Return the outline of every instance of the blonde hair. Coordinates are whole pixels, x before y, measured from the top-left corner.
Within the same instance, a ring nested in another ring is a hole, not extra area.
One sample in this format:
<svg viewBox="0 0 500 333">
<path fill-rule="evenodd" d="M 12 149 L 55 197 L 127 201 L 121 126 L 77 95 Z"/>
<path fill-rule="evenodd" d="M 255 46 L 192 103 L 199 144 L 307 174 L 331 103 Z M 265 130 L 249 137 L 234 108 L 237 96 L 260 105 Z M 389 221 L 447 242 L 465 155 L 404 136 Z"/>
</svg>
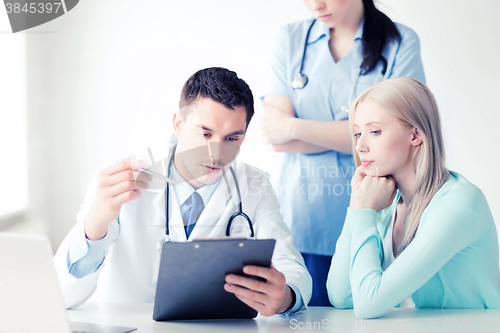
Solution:
<svg viewBox="0 0 500 333">
<path fill-rule="evenodd" d="M 439 112 L 434 96 L 425 84 L 415 79 L 404 77 L 400 77 L 383 81 L 362 93 L 352 104 L 349 118 L 351 130 L 352 128 L 357 106 L 365 100 L 369 100 L 396 117 L 406 126 L 417 129 L 423 140 L 421 144 L 416 147 L 412 159 L 414 168 L 416 172 L 416 179 L 415 188 L 407 205 L 406 213 L 403 219 L 404 236 L 402 241 L 395 252 L 395 256 L 399 255 L 412 241 L 418 228 L 422 214 L 437 191 L 448 180 L 449 172 L 445 167 L 445 156 Z M 356 166 L 360 166 L 360 159 L 355 150 L 355 138 L 352 134 L 353 146 L 353 154 Z"/>
</svg>

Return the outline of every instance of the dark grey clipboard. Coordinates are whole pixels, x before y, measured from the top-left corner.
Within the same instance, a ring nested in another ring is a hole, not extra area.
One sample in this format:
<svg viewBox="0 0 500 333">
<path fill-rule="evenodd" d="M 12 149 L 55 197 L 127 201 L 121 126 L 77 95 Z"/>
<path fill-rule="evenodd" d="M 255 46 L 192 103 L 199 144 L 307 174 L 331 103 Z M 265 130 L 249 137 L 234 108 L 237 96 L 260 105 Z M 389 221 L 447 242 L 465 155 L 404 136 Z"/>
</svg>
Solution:
<svg viewBox="0 0 500 333">
<path fill-rule="evenodd" d="M 232 294 L 224 290 L 225 276 L 230 273 L 245 275 L 242 271 L 243 265 L 252 265 L 270 267 L 273 252 L 276 240 L 218 239 L 220 240 L 203 240 L 181 243 L 166 242 L 163 246 L 154 305 L 153 319 L 157 321 L 178 320 L 223 319 L 239 319 L 256 317 L 257 311 L 243 303 Z"/>
</svg>

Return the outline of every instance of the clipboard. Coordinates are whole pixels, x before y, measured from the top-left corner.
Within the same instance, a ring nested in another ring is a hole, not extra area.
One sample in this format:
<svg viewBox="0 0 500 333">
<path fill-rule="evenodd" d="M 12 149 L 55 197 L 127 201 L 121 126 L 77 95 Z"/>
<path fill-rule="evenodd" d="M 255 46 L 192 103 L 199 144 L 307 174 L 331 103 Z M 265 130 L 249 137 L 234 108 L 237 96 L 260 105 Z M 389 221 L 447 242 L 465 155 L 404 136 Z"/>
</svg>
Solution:
<svg viewBox="0 0 500 333">
<path fill-rule="evenodd" d="M 163 244 L 154 305 L 153 317 L 155 321 L 181 320 L 220 319 L 249 319 L 257 317 L 257 311 L 240 301 L 235 295 L 224 290 L 225 278 L 226 274 L 235 274 L 247 276 L 242 270 L 245 265 L 252 265 L 270 267 L 275 244 L 275 239 L 258 240 L 238 239 L 219 239 L 215 240 L 198 240 L 180 243 L 168 242 Z"/>
</svg>

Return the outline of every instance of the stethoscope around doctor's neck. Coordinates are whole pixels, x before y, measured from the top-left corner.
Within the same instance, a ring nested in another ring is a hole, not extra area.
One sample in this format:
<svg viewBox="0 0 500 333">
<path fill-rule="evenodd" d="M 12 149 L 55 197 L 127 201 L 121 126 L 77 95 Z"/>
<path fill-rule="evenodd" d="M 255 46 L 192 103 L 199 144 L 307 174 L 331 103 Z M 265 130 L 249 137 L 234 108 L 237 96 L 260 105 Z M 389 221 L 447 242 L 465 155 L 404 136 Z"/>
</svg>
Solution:
<svg viewBox="0 0 500 333">
<path fill-rule="evenodd" d="M 236 213 L 232 214 L 228 221 L 226 229 L 226 236 L 229 237 L 230 233 L 231 226 L 234 219 L 239 216 L 243 217 L 247 221 L 250 231 L 250 238 L 254 238 L 255 235 L 253 227 L 252 222 L 248 215 L 243 212 L 242 206 L 242 202 L 241 193 L 238 181 L 235 173 L 232 167 L 228 167 L 234 181 L 238 197 L 238 210 Z M 167 182 L 165 192 L 165 240 L 158 243 L 158 250 L 161 254 L 162 247 L 164 242 L 170 242 L 169 227 L 169 200 L 170 186 Z M 175 153 L 175 147 L 173 147 L 169 161 L 167 171 L 167 177 L 171 178 L 170 177 L 170 172 L 172 165 Z M 228 191 L 231 195 L 231 191 L 229 183 L 225 173 L 222 173 L 227 186 Z"/>
<path fill-rule="evenodd" d="M 305 41 L 304 46 L 303 55 L 301 61 L 301 66 L 299 72 L 293 79 L 291 84 L 292 88 L 297 89 L 301 89 L 305 87 L 308 82 L 308 77 L 304 74 L 302 72 L 304 64 L 310 32 L 312 28 L 316 21 L 316 19 L 314 19 L 311 24 L 308 30 Z M 353 88 L 350 94 L 348 104 L 349 108 L 352 102 L 352 99 L 355 93 L 357 84 L 360 76 L 365 74 L 362 70 L 362 65 L 361 65 Z M 383 69 L 377 83 L 381 81 L 387 70 L 388 62 L 381 54 L 380 59 L 383 64 Z M 344 106 L 340 108 L 344 111 L 349 112 L 348 108 Z"/>
</svg>

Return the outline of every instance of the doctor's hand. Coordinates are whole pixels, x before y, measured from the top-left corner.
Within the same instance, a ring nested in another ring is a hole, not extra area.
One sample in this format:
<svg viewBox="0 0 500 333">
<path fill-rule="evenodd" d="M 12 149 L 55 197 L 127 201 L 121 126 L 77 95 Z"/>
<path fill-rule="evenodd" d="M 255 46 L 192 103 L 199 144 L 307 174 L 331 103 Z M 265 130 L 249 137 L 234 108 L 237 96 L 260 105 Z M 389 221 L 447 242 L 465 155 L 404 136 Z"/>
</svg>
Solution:
<svg viewBox="0 0 500 333">
<path fill-rule="evenodd" d="M 261 125 L 262 136 L 267 144 L 282 144 L 294 140 L 292 133 L 293 122 L 296 118 L 286 112 L 267 103 L 263 102 L 262 103 L 266 111 L 264 115 L 260 121 Z"/>
<path fill-rule="evenodd" d="M 350 208 L 355 209 L 374 209 L 377 213 L 391 205 L 397 192 L 395 181 L 391 176 L 381 177 L 367 175 L 364 167 L 360 165 L 357 169 L 351 181 L 352 192 L 350 202 Z"/>
<path fill-rule="evenodd" d="M 152 180 L 151 176 L 139 172 L 137 169 L 150 165 L 147 161 L 139 160 L 125 160 L 117 163 L 102 170 L 98 175 L 96 193 L 94 201 L 85 220 L 85 231 L 86 235 L 89 240 L 97 240 L 102 238 L 106 235 L 109 224 L 118 217 L 122 204 L 123 204 L 140 196 L 140 189 L 146 189 L 148 186 L 147 182 Z"/>
<path fill-rule="evenodd" d="M 242 271 L 246 274 L 263 278 L 268 282 L 263 282 L 249 278 L 232 274 L 226 276 L 226 283 L 224 287 L 225 290 L 232 293 L 243 302 L 256 310 L 261 314 L 265 316 L 269 316 L 287 311 L 292 305 L 293 296 L 291 288 L 286 285 L 286 280 L 284 274 L 278 271 L 271 264 L 271 268 L 260 267 L 256 266 L 245 266 Z"/>
</svg>

